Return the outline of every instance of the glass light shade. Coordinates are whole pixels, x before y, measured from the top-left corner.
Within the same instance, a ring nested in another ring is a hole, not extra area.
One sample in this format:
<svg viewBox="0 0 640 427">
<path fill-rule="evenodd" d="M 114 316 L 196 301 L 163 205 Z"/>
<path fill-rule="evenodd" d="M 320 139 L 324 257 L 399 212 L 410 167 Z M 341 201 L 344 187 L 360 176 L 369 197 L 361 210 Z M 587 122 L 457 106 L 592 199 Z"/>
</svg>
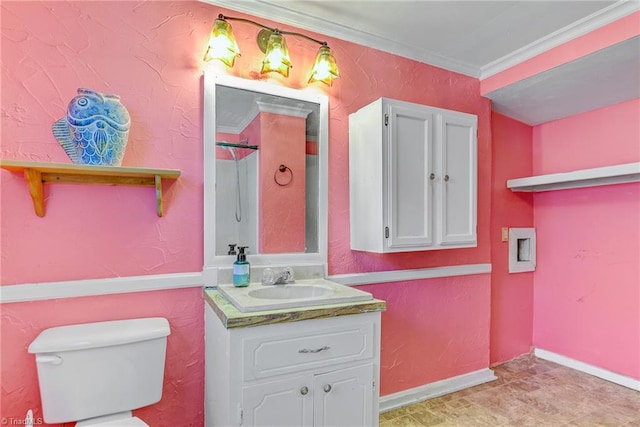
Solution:
<svg viewBox="0 0 640 427">
<path fill-rule="evenodd" d="M 209 45 L 205 54 L 204 61 L 209 61 L 213 59 L 218 59 L 231 68 L 234 64 L 235 58 L 240 55 L 239 49 L 233 33 L 231 25 L 226 21 L 222 19 L 216 19 L 210 35 Z"/>
<path fill-rule="evenodd" d="M 310 76 L 309 83 L 317 81 L 323 82 L 329 86 L 332 86 L 333 80 L 340 77 L 338 68 L 334 57 L 329 47 L 323 44 L 320 48 L 316 57 Z"/>
<path fill-rule="evenodd" d="M 290 68 L 292 67 L 285 38 L 278 32 L 274 32 L 269 38 L 268 44 L 266 50 L 261 73 L 274 72 L 279 73 L 285 77 L 288 77 Z"/>
</svg>

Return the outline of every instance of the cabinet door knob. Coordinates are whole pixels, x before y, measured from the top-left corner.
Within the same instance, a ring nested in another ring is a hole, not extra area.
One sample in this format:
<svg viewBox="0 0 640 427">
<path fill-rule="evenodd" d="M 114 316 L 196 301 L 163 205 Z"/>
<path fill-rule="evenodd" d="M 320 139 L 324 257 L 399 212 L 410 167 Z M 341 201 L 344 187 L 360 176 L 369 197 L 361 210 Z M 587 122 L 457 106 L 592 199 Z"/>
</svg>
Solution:
<svg viewBox="0 0 640 427">
<path fill-rule="evenodd" d="M 302 395 L 307 395 L 308 393 L 308 387 L 304 386 L 302 388 L 301 386 L 300 393 Z"/>
<path fill-rule="evenodd" d="M 444 181 L 449 181 L 449 176 L 447 175 L 444 176 Z"/>
<path fill-rule="evenodd" d="M 435 179 L 435 175 L 436 174 L 432 173 L 429 175 L 429 179 L 431 180 L 434 180 Z"/>
<path fill-rule="evenodd" d="M 323 389 L 325 393 L 329 393 L 330 392 L 332 388 L 330 384 L 325 384 L 323 388 Z"/>
</svg>

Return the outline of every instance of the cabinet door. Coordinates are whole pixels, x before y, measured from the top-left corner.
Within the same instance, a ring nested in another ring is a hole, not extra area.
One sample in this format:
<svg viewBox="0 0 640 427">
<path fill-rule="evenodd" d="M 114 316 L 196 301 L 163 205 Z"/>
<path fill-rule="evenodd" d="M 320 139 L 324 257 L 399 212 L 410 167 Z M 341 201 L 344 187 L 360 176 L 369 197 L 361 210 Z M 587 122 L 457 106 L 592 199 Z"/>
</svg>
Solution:
<svg viewBox="0 0 640 427">
<path fill-rule="evenodd" d="M 477 177 L 477 117 L 468 114 L 452 112 L 446 112 L 439 116 L 440 151 L 442 170 L 437 173 L 442 179 L 437 181 L 441 186 L 440 208 L 438 214 L 440 227 L 439 244 L 446 245 L 475 244 L 477 240 L 476 233 Z"/>
<path fill-rule="evenodd" d="M 374 390 L 373 377 L 374 364 L 371 363 L 359 366 L 318 375 L 314 376 L 314 426 L 319 427 L 332 426 L 369 427 L 378 425 L 378 418 L 372 414 L 372 402 Z"/>
<path fill-rule="evenodd" d="M 433 117 L 429 109 L 418 106 L 412 107 L 390 104 L 388 125 L 387 190 L 388 197 L 387 212 L 387 247 L 397 250 L 431 246 L 433 242 L 432 217 L 432 161 Z"/>
<path fill-rule="evenodd" d="M 243 388 L 242 395 L 242 426 L 261 426 L 265 427 L 282 426 L 301 427 L 313 425 L 313 376 L 290 377 L 282 380 L 276 380 Z"/>
</svg>

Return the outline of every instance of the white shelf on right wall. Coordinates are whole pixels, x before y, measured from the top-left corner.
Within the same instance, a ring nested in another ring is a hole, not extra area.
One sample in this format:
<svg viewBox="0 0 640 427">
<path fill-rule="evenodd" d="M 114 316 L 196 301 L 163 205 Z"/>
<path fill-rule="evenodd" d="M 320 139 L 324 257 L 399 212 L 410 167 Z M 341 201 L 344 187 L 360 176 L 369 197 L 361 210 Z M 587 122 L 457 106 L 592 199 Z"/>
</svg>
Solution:
<svg viewBox="0 0 640 427">
<path fill-rule="evenodd" d="M 515 192 L 536 192 L 598 186 L 636 182 L 640 182 L 640 162 L 631 163 L 566 172 L 512 179 L 507 181 L 507 187 Z"/>
</svg>

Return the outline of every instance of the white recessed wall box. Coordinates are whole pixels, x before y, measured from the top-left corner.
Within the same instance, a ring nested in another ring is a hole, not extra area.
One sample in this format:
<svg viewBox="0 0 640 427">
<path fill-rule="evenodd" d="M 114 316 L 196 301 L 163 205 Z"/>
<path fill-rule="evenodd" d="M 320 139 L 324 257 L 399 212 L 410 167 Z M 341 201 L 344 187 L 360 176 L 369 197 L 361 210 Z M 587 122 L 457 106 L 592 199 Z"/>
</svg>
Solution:
<svg viewBox="0 0 640 427">
<path fill-rule="evenodd" d="M 509 228 L 509 273 L 514 273 L 534 271 L 536 264 L 536 237 L 535 228 Z"/>
</svg>

